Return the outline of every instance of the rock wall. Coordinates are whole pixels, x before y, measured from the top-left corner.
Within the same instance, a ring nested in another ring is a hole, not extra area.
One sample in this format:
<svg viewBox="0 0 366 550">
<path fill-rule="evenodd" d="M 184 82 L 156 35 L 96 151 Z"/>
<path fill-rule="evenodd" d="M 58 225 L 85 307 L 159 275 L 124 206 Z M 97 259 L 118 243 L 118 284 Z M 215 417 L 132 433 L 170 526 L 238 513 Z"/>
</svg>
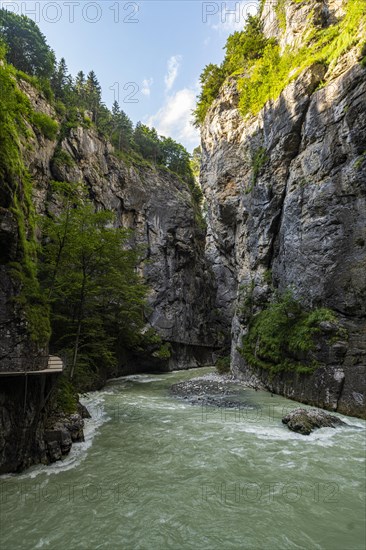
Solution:
<svg viewBox="0 0 366 550">
<path fill-rule="evenodd" d="M 52 180 L 80 183 L 85 183 L 97 208 L 111 209 L 116 213 L 118 225 L 132 229 L 131 245 L 142 245 L 145 256 L 141 269 L 150 289 L 148 322 L 171 347 L 171 357 L 164 361 L 121 350 L 118 374 L 151 370 L 169 370 L 213 364 L 216 349 L 224 342 L 215 318 L 215 278 L 205 255 L 205 231 L 188 186 L 168 170 L 153 167 L 146 162 L 132 162 L 120 160 L 114 155 L 112 146 L 93 129 L 80 122 L 80 126 L 70 130 L 62 142 L 46 139 L 38 129 L 29 123 L 27 139 L 20 144 L 25 165 L 31 175 L 34 205 L 39 214 L 45 214 L 48 208 L 58 208 L 51 186 Z M 55 375 L 15 376 L 0 376 L 0 473 L 20 470 L 36 462 L 49 462 L 59 457 L 70 448 L 73 435 L 68 435 L 67 430 L 46 425 L 48 416 L 46 402 L 56 379 Z M 17 300 L 21 290 L 21 283 L 14 276 L 10 263 L 21 261 L 19 242 L 19 226 L 7 200 L 1 194 L 0 223 L 0 371 L 42 370 L 47 365 L 48 351 L 46 346 L 41 348 L 32 342 L 27 331 L 27 322 L 22 306 Z M 20 81 L 19 86 L 29 99 L 33 109 L 57 119 L 56 113 L 43 96 L 27 82 Z M 55 152 L 61 148 L 70 161 L 62 165 L 54 161 Z"/>
<path fill-rule="evenodd" d="M 50 398 L 59 374 L 26 375 L 18 375 L 1 377 L 0 397 L 0 475 L 6 473 L 19 472 L 37 463 L 47 464 L 57 461 L 63 456 L 69 453 L 73 442 L 85 440 L 83 431 L 84 423 L 83 418 L 87 417 L 87 411 L 80 404 L 78 413 L 68 415 L 52 410 L 52 402 Z"/>
<path fill-rule="evenodd" d="M 134 230 L 130 243 L 141 245 L 145 251 L 143 274 L 150 289 L 149 302 L 151 312 L 148 321 L 172 348 L 172 355 L 166 368 L 170 369 L 194 367 L 203 364 L 212 364 L 214 350 L 221 346 L 225 336 L 219 332 L 220 326 L 215 317 L 215 278 L 210 265 L 205 256 L 205 229 L 198 215 L 189 187 L 168 170 L 154 167 L 145 162 L 124 161 L 114 156 L 113 147 L 92 128 L 84 126 L 81 121 L 80 126 L 70 130 L 62 142 L 46 139 L 38 129 L 29 125 L 29 136 L 23 146 L 23 158 L 32 178 L 34 203 L 38 214 L 45 214 L 48 208 L 56 207 L 50 184 L 52 180 L 83 183 L 88 187 L 90 196 L 97 208 L 111 209 L 116 213 L 118 225 Z M 19 289 L 13 288 L 16 283 L 2 277 L 3 288 L 0 297 L 4 304 L 4 310 L 10 308 L 3 324 L 13 323 L 15 330 L 27 332 L 15 312 L 11 294 L 16 295 Z M 20 81 L 19 86 L 29 99 L 33 109 L 57 119 L 56 113 L 41 94 L 25 81 Z M 0 239 L 6 243 L 8 252 L 16 248 L 16 224 L 8 210 L 1 219 Z M 0 339 L 0 347 L 9 341 L 13 345 L 19 338 L 5 327 Z M 55 152 L 61 148 L 70 161 L 62 164 L 53 161 Z M 135 365 L 125 364 L 126 369 L 132 370 Z"/>
<path fill-rule="evenodd" d="M 203 155 L 201 180 L 208 207 L 208 255 L 213 258 L 218 287 L 217 308 L 224 310 L 223 315 L 230 318 L 232 334 L 232 371 L 254 385 L 263 385 L 273 391 L 295 399 L 357 416 L 366 417 L 365 377 L 366 355 L 366 231 L 366 70 L 359 63 L 359 53 L 351 49 L 326 76 L 324 66 L 315 64 L 304 72 L 286 88 L 277 100 L 269 102 L 256 117 L 242 118 L 238 110 L 238 95 L 235 79 L 229 79 L 222 88 L 219 97 L 211 107 L 202 130 Z M 327 307 L 336 312 L 340 323 L 348 333 L 348 338 L 333 338 L 330 345 L 319 342 L 317 351 L 321 366 L 313 375 L 282 373 L 272 376 L 266 371 L 249 367 L 238 350 L 248 329 L 248 318 L 243 312 L 243 301 L 250 290 L 254 313 L 261 310 L 270 298 L 273 287 L 283 292 L 289 288 L 305 308 Z M 341 15 L 342 3 L 315 1 L 301 4 L 289 2 L 286 6 L 286 32 L 282 35 L 271 2 L 265 3 L 263 13 L 265 33 L 279 38 L 282 46 L 298 44 L 309 15 L 323 19 L 323 25 L 331 24 L 335 17 Z M 263 153 L 262 161 L 256 170 L 252 160 Z M 329 84 L 318 89 L 325 78 Z"/>
<path fill-rule="evenodd" d="M 46 420 L 45 408 L 47 397 L 55 382 L 56 375 L 42 375 L 25 377 L 24 375 L 1 377 L 0 396 L 0 474 L 19 471 L 37 462 L 48 463 L 46 444 L 43 437 L 45 418 Z"/>
<path fill-rule="evenodd" d="M 47 204 L 52 206 L 53 199 L 49 181 L 83 182 L 89 190 L 90 196 L 98 208 L 110 209 L 116 213 L 118 225 L 134 230 L 130 244 L 142 245 L 145 254 L 142 271 L 150 290 L 148 302 L 150 307 L 149 323 L 172 348 L 171 358 L 165 367 L 170 370 L 212 364 L 214 350 L 220 346 L 217 324 L 214 318 L 215 280 L 210 266 L 205 257 L 205 231 L 194 207 L 191 193 L 187 185 L 169 171 L 152 167 L 147 163 L 139 165 L 125 162 L 116 157 L 110 144 L 99 136 L 94 129 L 79 127 L 71 130 L 69 136 L 63 140 L 61 146 L 71 160 L 70 165 L 58 166 L 52 162 L 55 143 L 52 147 L 39 135 L 28 161 L 34 184 L 35 200 L 38 212 L 44 213 Z M 124 354 L 125 370 L 130 372 L 141 368 L 158 367 L 139 358 Z"/>
</svg>

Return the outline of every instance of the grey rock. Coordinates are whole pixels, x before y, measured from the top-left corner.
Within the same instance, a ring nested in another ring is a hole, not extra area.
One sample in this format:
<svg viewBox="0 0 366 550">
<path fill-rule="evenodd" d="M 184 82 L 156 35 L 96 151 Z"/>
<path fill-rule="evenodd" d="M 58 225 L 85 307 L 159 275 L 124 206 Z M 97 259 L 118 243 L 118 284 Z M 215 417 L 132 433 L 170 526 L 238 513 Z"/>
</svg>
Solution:
<svg viewBox="0 0 366 550">
<path fill-rule="evenodd" d="M 282 419 L 282 422 L 287 425 L 290 430 L 304 435 L 308 435 L 316 429 L 327 427 L 334 428 L 347 425 L 342 420 L 335 416 L 316 409 L 305 409 L 299 408 L 292 411 Z"/>
<path fill-rule="evenodd" d="M 57 443 L 60 449 L 61 455 L 65 455 L 69 453 L 71 449 L 72 443 L 72 439 L 70 433 L 62 423 L 57 423 L 52 430 L 45 430 L 44 437 L 47 444 L 52 443 Z"/>
<path fill-rule="evenodd" d="M 133 231 L 130 244 L 140 245 L 145 252 L 143 274 L 150 289 L 149 302 L 151 313 L 147 322 L 172 346 L 172 355 L 167 364 L 168 370 L 212 364 L 212 352 L 218 344 L 219 323 L 215 319 L 214 308 L 216 288 L 213 271 L 205 256 L 205 232 L 197 221 L 189 188 L 171 173 L 148 165 L 135 166 L 127 164 L 115 156 L 109 143 L 100 137 L 95 130 L 81 127 L 70 130 L 70 135 L 63 140 L 62 149 L 69 155 L 73 162 L 72 166 L 58 166 L 56 172 L 50 156 L 45 174 L 37 174 L 37 186 L 34 195 L 38 212 L 43 215 L 48 199 L 48 208 L 57 212 L 58 206 L 51 193 L 49 183 L 55 177 L 63 181 L 79 181 L 86 184 L 97 207 L 109 209 L 116 213 L 118 224 Z M 136 363 L 136 358 L 125 354 L 123 367 L 125 372 Z"/>
<path fill-rule="evenodd" d="M 71 414 L 68 418 L 64 425 L 71 437 L 72 442 L 84 442 L 84 434 L 83 430 L 84 426 L 84 421 L 80 414 Z M 89 416 L 85 418 L 90 418 L 90 414 L 88 412 Z"/>
<path fill-rule="evenodd" d="M 245 388 L 237 379 L 227 375 L 207 375 L 202 377 L 194 378 L 190 380 L 177 383 L 172 385 L 170 389 L 171 395 L 177 398 L 182 399 L 193 405 L 230 409 L 248 407 L 248 401 L 246 395 Z"/>
<path fill-rule="evenodd" d="M 59 441 L 55 440 L 49 440 L 51 441 L 47 441 L 47 450 L 50 464 L 51 463 L 56 462 L 62 458 L 62 454 L 60 445 Z"/>
<path fill-rule="evenodd" d="M 82 419 L 90 419 L 91 417 L 90 413 L 87 408 L 86 406 L 79 402 L 78 403 L 77 407 L 78 413 Z"/>
<path fill-rule="evenodd" d="M 50 459 L 44 437 L 44 433 L 48 414 L 46 400 L 55 382 L 57 375 L 42 375 L 38 376 L 29 376 L 27 382 L 24 376 L 8 376 L 0 378 L 0 474 L 12 472 L 18 472 L 38 462 L 47 464 Z"/>
<path fill-rule="evenodd" d="M 366 311 L 366 155 L 366 71 L 359 63 L 358 49 L 352 49 L 328 70 L 316 64 L 307 69 L 285 89 L 277 100 L 269 102 L 256 116 L 241 117 L 238 108 L 238 94 L 235 79 L 229 77 L 209 111 L 201 132 L 203 154 L 201 172 L 201 181 L 207 204 L 208 236 L 205 250 L 213 266 L 217 288 L 216 306 L 223 332 L 231 332 L 231 368 L 233 373 L 250 385 L 258 385 L 296 400 L 344 413 L 366 418 Z M 239 352 L 251 316 L 263 309 L 272 296 L 273 288 L 281 292 L 290 289 L 305 308 L 327 307 L 336 313 L 342 334 L 332 324 L 322 325 L 314 358 L 321 366 L 312 376 L 283 372 L 269 376 L 268 371 L 250 367 Z M 344 1 L 285 2 L 286 33 L 279 26 L 271 1 L 264 2 L 263 17 L 267 36 L 279 38 L 282 47 L 300 44 L 307 24 L 325 27 L 343 15 Z M 265 152 L 266 158 L 254 182 L 252 158 L 261 147 Z M 318 84 L 324 80 L 331 82 L 317 91 Z"/>
</svg>

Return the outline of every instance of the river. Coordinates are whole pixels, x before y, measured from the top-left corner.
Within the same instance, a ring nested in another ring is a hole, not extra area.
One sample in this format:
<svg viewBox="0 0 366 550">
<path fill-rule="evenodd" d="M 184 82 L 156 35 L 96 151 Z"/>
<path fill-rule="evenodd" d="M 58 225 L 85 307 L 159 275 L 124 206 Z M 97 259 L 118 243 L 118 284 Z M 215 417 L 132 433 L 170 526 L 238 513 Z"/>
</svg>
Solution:
<svg viewBox="0 0 366 550">
<path fill-rule="evenodd" d="M 296 407 L 296 403 L 270 393 L 242 390 L 242 405 L 231 409 L 193 405 L 169 396 L 169 385 L 198 375 L 196 370 L 158 375 L 136 375 L 110 381 L 103 391 L 90 394 L 83 400 L 94 416 L 86 422 L 86 442 L 74 445 L 67 459 L 49 466 L 35 466 L 20 475 L 1 476 L 0 550 L 22 550 L 45 549 L 56 550 L 97 549 L 126 550 L 230 550 L 365 550 L 365 421 L 342 416 L 348 427 L 322 429 L 308 436 L 292 433 L 280 422 L 283 414 Z M 201 368 L 200 375 L 211 371 Z"/>
</svg>

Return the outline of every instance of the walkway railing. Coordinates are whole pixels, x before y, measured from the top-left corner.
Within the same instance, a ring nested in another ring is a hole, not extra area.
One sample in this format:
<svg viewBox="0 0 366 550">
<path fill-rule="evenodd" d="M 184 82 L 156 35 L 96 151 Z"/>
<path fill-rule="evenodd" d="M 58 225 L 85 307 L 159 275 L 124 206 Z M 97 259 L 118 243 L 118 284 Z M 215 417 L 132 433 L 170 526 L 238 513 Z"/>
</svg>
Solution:
<svg viewBox="0 0 366 550">
<path fill-rule="evenodd" d="M 0 376 L 34 375 L 59 373 L 63 371 L 64 365 L 63 360 L 59 357 L 46 355 L 48 356 L 35 356 L 31 357 L 13 356 L 6 356 L 0 359 Z"/>
</svg>

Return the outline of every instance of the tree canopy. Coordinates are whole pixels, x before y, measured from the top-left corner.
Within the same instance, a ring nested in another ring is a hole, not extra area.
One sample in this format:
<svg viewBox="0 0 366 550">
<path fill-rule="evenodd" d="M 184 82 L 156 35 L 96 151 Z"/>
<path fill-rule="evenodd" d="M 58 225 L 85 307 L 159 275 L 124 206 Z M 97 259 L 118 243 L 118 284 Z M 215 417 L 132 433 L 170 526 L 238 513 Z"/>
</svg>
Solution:
<svg viewBox="0 0 366 550">
<path fill-rule="evenodd" d="M 272 41 L 264 37 L 261 22 L 259 16 L 248 15 L 243 31 L 237 31 L 228 37 L 225 47 L 225 58 L 221 65 L 210 64 L 205 67 L 200 77 L 201 89 L 195 112 L 195 125 L 200 126 L 204 120 L 208 110 L 212 103 L 218 96 L 221 87 L 227 77 L 236 72 L 242 72 L 246 70 L 258 59 L 262 57 L 266 46 Z"/>
<path fill-rule="evenodd" d="M 7 47 L 6 59 L 18 69 L 32 76 L 51 78 L 54 72 L 55 64 L 55 55 L 48 45 L 44 36 L 34 21 L 24 15 L 18 16 L 5 9 L 0 8 L 0 38 L 6 43 Z"/>
<path fill-rule="evenodd" d="M 117 342 L 128 347 L 134 344 L 136 336 L 145 324 L 143 313 L 147 288 L 136 271 L 141 257 L 138 250 L 126 247 L 130 232 L 115 226 L 115 215 L 109 211 L 96 211 L 94 206 L 78 188 L 74 188 L 69 184 L 58 184 L 56 195 L 60 209 L 60 214 L 50 214 L 43 222 L 44 243 L 41 266 L 42 285 L 52 306 L 51 318 L 52 334 L 51 345 L 55 352 L 67 354 L 70 379 L 86 376 L 98 376 L 98 371 L 111 369 L 117 365 Z"/>
<path fill-rule="evenodd" d="M 114 146 L 116 152 L 129 155 L 136 160 L 142 158 L 156 165 L 163 166 L 177 174 L 190 186 L 194 181 L 190 163 L 191 157 L 184 147 L 170 138 L 159 136 L 157 130 L 139 122 L 135 126 L 116 100 L 110 111 L 103 102 L 101 85 L 95 72 L 91 70 L 86 74 L 82 71 L 78 72 L 75 78 L 71 77 L 64 57 L 56 64 L 54 55 L 45 38 L 35 23 L 25 16 L 19 16 L 3 9 L 0 12 L 0 40 L 5 44 L 7 61 L 20 71 L 41 79 L 40 87 L 49 100 L 53 100 L 57 111 L 63 119 L 60 136 L 64 137 L 73 128 L 81 124 L 93 124 Z"/>
</svg>

